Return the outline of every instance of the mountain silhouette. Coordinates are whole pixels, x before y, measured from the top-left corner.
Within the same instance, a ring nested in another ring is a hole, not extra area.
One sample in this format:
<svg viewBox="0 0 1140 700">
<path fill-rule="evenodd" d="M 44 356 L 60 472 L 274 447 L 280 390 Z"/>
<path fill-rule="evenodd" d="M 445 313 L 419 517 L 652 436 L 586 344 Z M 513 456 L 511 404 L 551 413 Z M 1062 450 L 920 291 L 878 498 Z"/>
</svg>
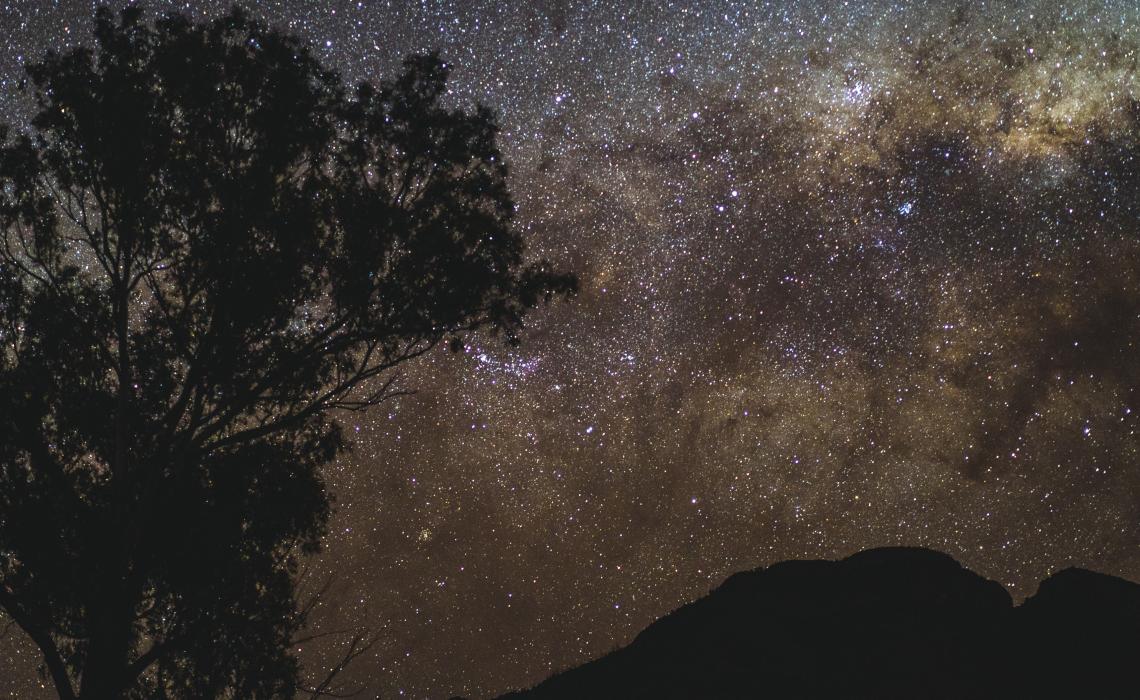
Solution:
<svg viewBox="0 0 1140 700">
<path fill-rule="evenodd" d="M 654 622 L 625 647 L 596 660 L 554 676 L 530 690 L 511 694 L 504 698 L 1041 698 L 1140 698 L 1140 584 L 1080 569 L 1065 569 L 1043 582 L 1035 595 L 1016 608 L 1005 588 L 966 569 L 946 554 L 919 548 L 883 548 L 864 551 L 840 561 L 789 561 L 732 576 L 710 594 Z"/>
</svg>

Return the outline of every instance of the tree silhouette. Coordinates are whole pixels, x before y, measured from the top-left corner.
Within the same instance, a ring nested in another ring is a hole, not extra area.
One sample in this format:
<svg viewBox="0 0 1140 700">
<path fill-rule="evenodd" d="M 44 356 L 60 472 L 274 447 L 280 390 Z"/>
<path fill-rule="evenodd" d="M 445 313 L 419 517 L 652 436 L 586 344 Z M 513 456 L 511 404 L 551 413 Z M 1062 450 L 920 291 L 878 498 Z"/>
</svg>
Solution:
<svg viewBox="0 0 1140 700">
<path fill-rule="evenodd" d="M 335 420 L 337 409 L 362 410 L 401 392 L 392 374 L 400 364 L 480 328 L 516 341 L 528 308 L 574 290 L 575 280 L 543 263 L 525 264 L 491 112 L 449 109 L 442 104 L 449 69 L 435 55 L 410 57 L 394 82 L 348 88 L 297 39 L 234 12 L 200 25 L 176 14 L 150 22 L 136 8 L 114 15 L 103 9 L 95 17 L 95 47 L 52 53 L 29 69 L 25 88 L 37 111 L 28 129 L 3 129 L 0 180 L 0 605 L 42 651 L 44 668 L 61 698 L 252 698 L 290 696 L 303 690 L 298 662 L 288 650 L 308 611 L 295 600 L 299 557 L 318 548 L 330 507 L 319 470 L 347 444 Z"/>
</svg>

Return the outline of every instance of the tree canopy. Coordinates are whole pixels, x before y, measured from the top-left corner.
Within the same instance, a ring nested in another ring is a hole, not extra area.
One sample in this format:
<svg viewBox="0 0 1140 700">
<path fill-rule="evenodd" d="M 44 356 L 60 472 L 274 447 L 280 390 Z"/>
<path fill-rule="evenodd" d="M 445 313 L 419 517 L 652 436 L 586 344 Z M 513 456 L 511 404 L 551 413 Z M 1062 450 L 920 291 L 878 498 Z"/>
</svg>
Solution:
<svg viewBox="0 0 1140 700">
<path fill-rule="evenodd" d="M 409 57 L 394 81 L 350 87 L 317 60 L 304 42 L 235 11 L 205 24 L 175 14 L 151 21 L 133 7 L 117 15 L 103 9 L 95 17 L 94 47 L 50 53 L 29 68 L 25 91 L 35 104 L 35 118 L 24 128 L 3 127 L 0 161 L 0 606 L 37 645 L 60 698 L 284 698 L 305 690 L 300 667 L 288 646 L 306 620 L 296 594 L 299 558 L 318 547 L 331 508 L 320 470 L 346 446 L 336 412 L 364 409 L 401 392 L 392 374 L 400 364 L 482 328 L 516 343 L 528 309 L 575 289 L 574 277 L 525 259 L 493 115 L 487 108 L 455 109 L 445 103 L 448 66 L 435 55 Z"/>
</svg>

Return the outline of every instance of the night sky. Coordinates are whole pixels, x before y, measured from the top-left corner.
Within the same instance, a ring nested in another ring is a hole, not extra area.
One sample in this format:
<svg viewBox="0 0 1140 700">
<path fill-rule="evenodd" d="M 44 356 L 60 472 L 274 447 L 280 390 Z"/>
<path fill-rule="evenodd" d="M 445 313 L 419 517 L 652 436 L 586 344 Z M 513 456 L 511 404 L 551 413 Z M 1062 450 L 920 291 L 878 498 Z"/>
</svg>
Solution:
<svg viewBox="0 0 1140 700">
<path fill-rule="evenodd" d="M 327 474 L 337 504 L 325 552 L 311 564 L 310 583 L 337 576 L 313 631 L 368 626 L 384 638 L 349 674 L 370 696 L 483 697 L 526 685 L 621 645 L 652 620 L 707 591 L 733 572 L 791 558 L 833 558 L 875 545 L 912 544 L 943 550 L 1023 598 L 1054 569 L 1075 564 L 1140 582 L 1140 159 L 1140 6 L 1134 2 L 1042 3 L 734 2 L 495 2 L 423 0 L 419 2 L 260 2 L 249 9 L 313 42 L 322 58 L 352 80 L 390 77 L 406 52 L 438 49 L 453 66 L 453 102 L 485 102 L 500 113 L 514 196 L 532 251 L 580 274 L 579 297 L 534 314 L 520 349 L 475 336 L 458 356 L 442 350 L 409 369 L 401 384 L 419 393 L 345 420 L 357 443 Z M 91 2 L 12 0 L 0 8 L 0 118 L 19 124 L 27 117 L 14 83 L 44 49 L 89 42 Z M 5 697 L 40 698 L 36 651 L 12 628 L 0 643 L 0 687 Z M 317 643 L 301 657 L 313 667 L 338 655 L 338 636 Z M 151 3 L 213 17 L 231 3 Z"/>
</svg>

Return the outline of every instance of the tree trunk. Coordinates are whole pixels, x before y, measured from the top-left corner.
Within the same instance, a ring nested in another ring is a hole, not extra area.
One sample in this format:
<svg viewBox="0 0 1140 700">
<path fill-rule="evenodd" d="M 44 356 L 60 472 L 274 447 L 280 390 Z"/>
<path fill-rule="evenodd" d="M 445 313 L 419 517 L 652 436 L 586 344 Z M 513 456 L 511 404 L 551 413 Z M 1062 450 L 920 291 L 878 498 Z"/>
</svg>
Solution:
<svg viewBox="0 0 1140 700">
<path fill-rule="evenodd" d="M 130 659 L 134 610 L 129 593 L 121 580 L 108 588 L 89 613 L 89 645 L 83 667 L 78 696 L 79 700 L 117 700 L 125 697 L 132 680 L 127 677 Z"/>
<path fill-rule="evenodd" d="M 114 424 L 114 451 L 112 456 L 110 492 L 112 506 L 108 513 L 110 520 L 106 525 L 104 564 L 106 568 L 96 578 L 98 587 L 87 612 L 89 646 L 84 661 L 78 696 L 79 700 L 117 700 L 124 698 L 132 680 L 127 677 L 133 639 L 134 607 L 126 576 L 132 547 L 127 533 L 131 531 L 130 522 L 125 522 L 133 511 L 131 499 L 131 466 L 129 458 L 132 368 L 130 359 L 128 318 L 129 294 L 126 281 L 130 274 L 129 265 L 120 271 L 113 295 L 113 310 L 117 343 L 118 367 L 118 383 Z"/>
</svg>

